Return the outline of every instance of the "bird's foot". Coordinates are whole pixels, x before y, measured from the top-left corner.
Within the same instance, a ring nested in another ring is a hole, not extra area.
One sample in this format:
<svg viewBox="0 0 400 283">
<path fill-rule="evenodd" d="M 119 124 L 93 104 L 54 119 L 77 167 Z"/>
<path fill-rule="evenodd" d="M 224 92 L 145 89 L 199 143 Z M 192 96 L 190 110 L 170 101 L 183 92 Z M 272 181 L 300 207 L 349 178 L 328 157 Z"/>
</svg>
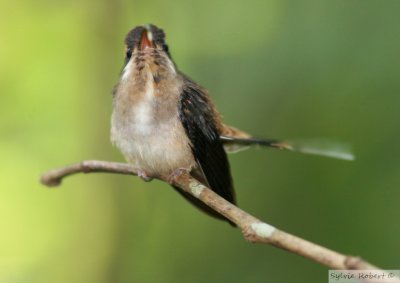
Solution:
<svg viewBox="0 0 400 283">
<path fill-rule="evenodd" d="M 137 176 L 141 178 L 143 181 L 148 182 L 152 181 L 153 179 L 153 178 L 148 176 L 146 172 L 142 170 L 138 170 L 137 172 Z"/>
<path fill-rule="evenodd" d="M 168 180 L 170 184 L 174 184 L 181 175 L 185 174 L 189 174 L 189 170 L 185 168 L 179 168 L 175 170 L 174 170 L 169 177 Z"/>
</svg>

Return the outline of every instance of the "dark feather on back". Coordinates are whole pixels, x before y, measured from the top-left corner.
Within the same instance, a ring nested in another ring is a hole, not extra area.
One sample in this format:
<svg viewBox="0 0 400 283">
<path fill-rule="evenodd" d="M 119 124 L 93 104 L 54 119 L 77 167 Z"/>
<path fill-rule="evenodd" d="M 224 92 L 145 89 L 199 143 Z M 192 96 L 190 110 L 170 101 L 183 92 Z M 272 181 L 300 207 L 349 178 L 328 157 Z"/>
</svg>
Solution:
<svg viewBox="0 0 400 283">
<path fill-rule="evenodd" d="M 205 93 L 194 83 L 190 82 L 185 87 L 181 96 L 179 108 L 180 119 L 183 125 L 191 143 L 191 148 L 194 156 L 200 166 L 211 189 L 222 197 L 232 203 L 235 203 L 235 198 L 229 164 L 223 145 L 219 138 L 219 133 L 213 115 L 213 110 Z"/>
</svg>

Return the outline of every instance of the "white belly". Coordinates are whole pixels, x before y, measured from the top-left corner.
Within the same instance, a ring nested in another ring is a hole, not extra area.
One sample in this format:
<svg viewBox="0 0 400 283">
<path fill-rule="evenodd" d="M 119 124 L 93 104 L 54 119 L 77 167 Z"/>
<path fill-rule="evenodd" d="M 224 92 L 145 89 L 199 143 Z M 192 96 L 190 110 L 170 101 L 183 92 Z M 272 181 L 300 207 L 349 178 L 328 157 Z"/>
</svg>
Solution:
<svg viewBox="0 0 400 283">
<path fill-rule="evenodd" d="M 129 163 L 133 165 L 149 174 L 171 174 L 175 169 L 182 168 L 191 169 L 194 163 L 188 139 L 179 120 L 177 106 L 167 110 L 169 115 L 165 118 L 165 109 L 162 109 L 164 116 L 163 120 L 157 119 L 159 112 L 156 99 L 152 93 L 146 93 L 144 99 L 130 107 L 124 103 L 116 102 L 114 108 L 112 119 L 111 137 L 113 142 L 121 151 Z M 163 103 L 159 103 L 159 107 L 163 107 Z"/>
</svg>

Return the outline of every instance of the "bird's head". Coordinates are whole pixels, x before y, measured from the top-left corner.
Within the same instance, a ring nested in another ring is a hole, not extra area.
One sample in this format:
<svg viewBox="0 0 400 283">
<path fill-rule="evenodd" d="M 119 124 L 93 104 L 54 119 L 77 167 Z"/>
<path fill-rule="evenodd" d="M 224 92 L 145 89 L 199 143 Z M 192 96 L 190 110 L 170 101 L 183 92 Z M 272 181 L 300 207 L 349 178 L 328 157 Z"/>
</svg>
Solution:
<svg viewBox="0 0 400 283">
<path fill-rule="evenodd" d="M 145 67 L 149 67 L 152 73 L 163 73 L 168 72 L 173 75 L 176 74 L 176 67 L 169 52 L 168 46 L 165 41 L 165 34 L 163 30 L 154 25 L 150 24 L 149 25 L 137 26 L 128 33 L 125 39 L 125 67 L 123 71 L 123 77 L 129 77 L 134 71 L 141 72 Z"/>
<path fill-rule="evenodd" d="M 152 24 L 149 24 L 144 26 L 138 26 L 131 30 L 127 35 L 125 39 L 126 55 L 127 59 L 136 52 L 147 51 L 153 51 L 155 50 L 169 54 L 168 46 L 165 41 L 165 34 L 163 30 Z"/>
</svg>

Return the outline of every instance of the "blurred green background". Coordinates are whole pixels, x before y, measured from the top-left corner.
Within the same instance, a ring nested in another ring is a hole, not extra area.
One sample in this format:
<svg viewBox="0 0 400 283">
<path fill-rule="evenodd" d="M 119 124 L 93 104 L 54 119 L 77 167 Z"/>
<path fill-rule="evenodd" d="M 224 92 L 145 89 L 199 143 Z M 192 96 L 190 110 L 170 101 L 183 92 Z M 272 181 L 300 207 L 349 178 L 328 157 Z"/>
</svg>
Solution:
<svg viewBox="0 0 400 283">
<path fill-rule="evenodd" d="M 124 160 L 109 142 L 112 86 L 117 82 L 123 62 L 123 37 L 133 26 L 151 22 L 165 28 L 172 54 L 179 68 L 208 89 L 226 121 L 259 136 L 289 138 L 328 138 L 350 142 L 357 157 L 356 161 L 349 162 L 293 153 L 256 149 L 230 156 L 240 207 L 284 230 L 342 252 L 362 256 L 378 266 L 394 269 L 400 268 L 400 148 L 400 83 L 399 68 L 400 32 L 399 1 L 255 1 L 204 0 L 200 1 L 110 1 L 0 0 L 0 157 L 0 282 L 26 283 L 75 282 L 328 282 L 327 268 L 276 248 L 245 242 L 238 230 L 198 212 L 166 185 L 157 181 L 145 183 L 134 177 L 105 174 L 80 175 L 66 179 L 59 189 L 48 189 L 38 183 L 40 174 L 48 169 L 85 159 Z"/>
</svg>

